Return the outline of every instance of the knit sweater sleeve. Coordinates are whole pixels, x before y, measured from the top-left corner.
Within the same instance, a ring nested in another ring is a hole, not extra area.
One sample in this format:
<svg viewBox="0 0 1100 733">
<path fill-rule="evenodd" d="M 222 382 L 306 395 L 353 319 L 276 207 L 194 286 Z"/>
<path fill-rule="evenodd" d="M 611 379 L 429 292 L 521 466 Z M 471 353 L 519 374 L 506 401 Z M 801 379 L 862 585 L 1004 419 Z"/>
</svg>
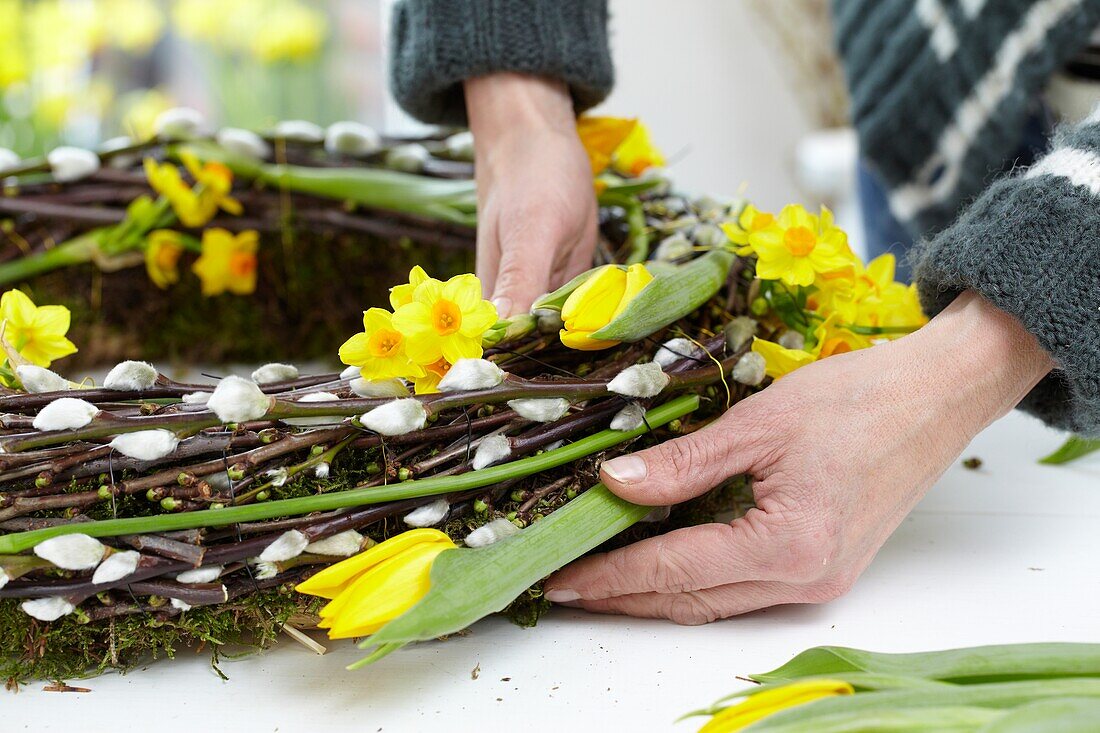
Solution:
<svg viewBox="0 0 1100 733">
<path fill-rule="evenodd" d="M 1100 436 L 1100 107 L 1081 125 L 1060 131 L 1050 152 L 1027 171 L 993 184 L 952 226 L 917 250 L 915 273 L 922 301 L 929 313 L 939 312 L 964 290 L 976 290 L 1000 308 L 1016 316 L 1054 358 L 1059 366 L 1026 397 L 1021 407 L 1052 425 L 1086 435 Z"/>
<path fill-rule="evenodd" d="M 391 32 L 390 84 L 397 101 L 407 112 L 428 123 L 465 125 L 466 117 L 462 85 L 464 79 L 494 72 L 513 71 L 560 79 L 569 85 L 578 112 L 593 106 L 605 98 L 613 85 L 613 71 L 607 36 L 607 0 L 402 0 L 395 6 Z"/>
</svg>

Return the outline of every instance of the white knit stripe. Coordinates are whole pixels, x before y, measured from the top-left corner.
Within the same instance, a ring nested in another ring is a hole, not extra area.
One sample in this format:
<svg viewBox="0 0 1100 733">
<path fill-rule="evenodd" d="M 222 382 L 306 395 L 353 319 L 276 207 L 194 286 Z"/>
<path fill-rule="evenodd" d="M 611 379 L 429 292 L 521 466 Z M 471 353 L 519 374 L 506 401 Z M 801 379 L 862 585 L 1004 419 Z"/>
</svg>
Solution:
<svg viewBox="0 0 1100 733">
<path fill-rule="evenodd" d="M 1100 155 L 1093 152 L 1072 148 L 1061 148 L 1053 151 L 1031 167 L 1025 177 L 1030 178 L 1047 175 L 1065 178 L 1075 185 L 1086 188 L 1094 195 L 1100 197 Z"/>
<path fill-rule="evenodd" d="M 955 111 L 954 118 L 941 135 L 935 153 L 921 168 L 916 181 L 899 187 L 890 194 L 890 208 L 901 221 L 908 221 L 930 206 L 948 199 L 957 187 L 964 160 L 972 144 L 1000 104 L 1013 88 L 1013 81 L 1022 62 L 1042 45 L 1047 34 L 1081 4 L 1081 0 L 1041 0 L 1032 5 L 1019 27 L 1006 36 L 994 60 L 994 64 Z M 933 183 L 924 183 L 932 173 L 942 167 L 942 171 Z"/>
<path fill-rule="evenodd" d="M 928 30 L 930 34 L 930 44 L 941 62 L 946 61 L 954 54 L 958 47 L 958 39 L 955 29 L 947 12 L 939 0 L 918 0 L 915 9 L 917 17 Z"/>
<path fill-rule="evenodd" d="M 964 13 L 968 18 L 972 19 L 978 16 L 986 4 L 986 0 L 960 0 L 960 4 Z"/>
</svg>

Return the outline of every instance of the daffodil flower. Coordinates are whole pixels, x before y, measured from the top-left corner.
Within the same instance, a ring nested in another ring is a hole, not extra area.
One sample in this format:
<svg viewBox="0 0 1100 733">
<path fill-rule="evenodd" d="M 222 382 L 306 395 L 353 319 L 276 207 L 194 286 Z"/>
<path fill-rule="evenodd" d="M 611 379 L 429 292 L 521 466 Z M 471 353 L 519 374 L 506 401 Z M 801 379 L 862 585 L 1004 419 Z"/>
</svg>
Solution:
<svg viewBox="0 0 1100 733">
<path fill-rule="evenodd" d="M 158 288 L 165 289 L 179 281 L 178 263 L 184 249 L 181 234 L 172 230 L 154 230 L 146 237 L 145 256 L 145 263 L 148 276 Z"/>
<path fill-rule="evenodd" d="M 814 335 L 817 343 L 811 352 L 820 360 L 835 355 L 870 347 L 871 343 L 866 337 L 852 332 L 839 324 L 839 314 L 833 314 L 815 329 Z"/>
<path fill-rule="evenodd" d="M 578 135 L 589 158 L 593 176 L 597 175 L 607 169 L 617 148 L 624 143 L 637 126 L 637 120 L 603 116 L 583 116 L 577 119 L 576 127 Z"/>
<path fill-rule="evenodd" d="M 396 311 L 399 308 L 412 302 L 414 293 L 417 287 L 424 282 L 432 279 L 421 266 L 415 265 L 410 272 L 408 284 L 397 285 L 391 288 L 389 298 L 392 309 Z"/>
<path fill-rule="evenodd" d="M 413 378 L 414 390 L 416 394 L 427 394 L 439 392 L 439 384 L 451 369 L 452 364 L 444 358 L 440 358 L 439 360 L 431 364 L 423 365 L 424 372 L 424 376 Z"/>
<path fill-rule="evenodd" d="M 790 286 L 808 286 L 813 284 L 818 273 L 827 273 L 851 267 L 854 257 L 847 243 L 846 233 L 833 225 L 831 212 L 823 207 L 821 217 L 813 215 L 800 206 L 791 205 L 784 208 L 778 217 L 771 224 L 756 226 L 759 222 L 753 221 L 754 227 L 747 232 L 747 245 L 740 250 L 741 255 L 751 253 L 757 255 L 756 276 L 764 280 L 778 280 Z M 727 228 L 727 237 L 732 232 Z"/>
<path fill-rule="evenodd" d="M 208 162 L 203 164 L 193 155 L 185 152 L 180 155 L 186 169 L 195 181 L 194 189 L 184 182 L 178 168 L 170 163 L 159 164 L 151 158 L 146 158 L 144 164 L 147 180 L 154 190 L 168 200 L 181 223 L 187 227 L 196 228 L 204 226 L 216 215 L 219 209 L 238 216 L 243 210 L 239 202 L 230 196 L 233 176 L 229 168 L 219 162 Z"/>
<path fill-rule="evenodd" d="M 607 325 L 619 315 L 653 278 L 643 264 L 635 264 L 624 270 L 616 265 L 608 265 L 597 269 L 571 294 L 562 307 L 563 328 L 560 332 L 560 339 L 566 347 L 581 350 L 599 350 L 614 347 L 619 342 L 593 339 L 591 334 Z"/>
<path fill-rule="evenodd" d="M 55 360 L 76 352 L 78 348 L 66 337 L 70 324 L 70 311 L 63 306 L 57 305 L 36 306 L 23 291 L 12 289 L 0 296 L 0 320 L 4 322 L 3 340 L 23 358 L 36 366 L 47 367 Z"/>
<path fill-rule="evenodd" d="M 429 278 L 416 286 L 410 302 L 399 307 L 393 315 L 392 323 L 407 339 L 406 351 L 413 361 L 422 365 L 434 364 L 442 357 L 452 364 L 462 358 L 479 358 L 482 354 L 481 338 L 498 320 L 496 308 L 488 300 L 483 300 L 481 283 L 475 275 L 465 274 L 453 277 L 445 283 Z"/>
<path fill-rule="evenodd" d="M 327 629 L 331 639 L 350 638 L 371 634 L 418 602 L 430 590 L 430 573 L 432 565 L 440 553 L 456 547 L 445 533 L 431 529 L 415 529 L 400 534 L 361 553 L 327 568 L 298 585 L 296 590 L 301 593 L 332 599 L 320 612 L 322 620 L 319 625 Z"/>
<path fill-rule="evenodd" d="M 736 221 L 723 223 L 721 227 L 731 242 L 742 246 L 736 251 L 740 255 L 747 255 L 752 253 L 752 248 L 749 243 L 752 235 L 765 231 L 775 225 L 775 216 L 768 212 L 761 211 L 750 203 L 743 208 Z"/>
<path fill-rule="evenodd" d="M 754 337 L 752 350 L 764 357 L 766 374 L 776 380 L 802 367 L 814 362 L 816 358 L 814 354 L 800 349 L 790 349 L 773 342 Z"/>
<path fill-rule="evenodd" d="M 255 292 L 257 277 L 257 253 L 259 242 L 258 232 L 247 230 L 236 235 L 224 229 L 214 228 L 203 231 L 202 253 L 191 269 L 202 280 L 202 291 L 205 296 L 217 295 L 227 291 L 241 295 Z"/>
<path fill-rule="evenodd" d="M 339 355 L 342 363 L 359 367 L 362 378 L 369 380 L 382 380 L 397 377 L 419 378 L 425 375 L 425 369 L 409 360 L 406 350 L 407 338 L 392 326 L 392 314 L 380 308 L 373 308 L 363 313 L 364 331 L 349 338 L 340 348 Z"/>
<path fill-rule="evenodd" d="M 825 698 L 853 694 L 855 689 L 849 683 L 839 680 L 818 679 L 796 682 L 756 693 L 739 703 L 722 710 L 713 717 L 700 729 L 698 733 L 732 733 L 743 730 L 757 721 L 784 710 Z"/>
<path fill-rule="evenodd" d="M 662 153 L 653 143 L 648 128 L 639 120 L 626 138 L 615 150 L 612 157 L 613 167 L 622 174 L 637 177 L 641 175 L 651 168 L 663 167 L 667 163 Z"/>
</svg>

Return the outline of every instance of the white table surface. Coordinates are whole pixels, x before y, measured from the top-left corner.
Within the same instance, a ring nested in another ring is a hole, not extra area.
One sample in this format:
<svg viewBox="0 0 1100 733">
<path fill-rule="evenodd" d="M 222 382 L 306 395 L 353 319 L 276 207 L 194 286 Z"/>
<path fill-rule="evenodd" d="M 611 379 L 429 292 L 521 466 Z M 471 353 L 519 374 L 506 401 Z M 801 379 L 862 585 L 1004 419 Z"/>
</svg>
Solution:
<svg viewBox="0 0 1100 733">
<path fill-rule="evenodd" d="M 836 643 L 881 651 L 914 651 L 981 644 L 1038 641 L 1100 641 L 1100 454 L 1066 467 L 1042 467 L 1034 461 L 1058 445 L 1063 436 L 1015 413 L 982 433 L 963 456 L 979 455 L 985 464 L 978 472 L 955 465 L 895 534 L 849 596 L 824 606 L 787 606 L 701 627 L 685 628 L 662 622 L 595 616 L 564 609 L 553 610 L 535 629 L 519 629 L 496 617 L 477 624 L 467 636 L 405 648 L 371 668 L 349 674 L 343 667 L 360 656 L 351 643 L 339 643 L 323 658 L 290 641 L 260 655 L 221 664 L 231 681 L 223 682 L 208 667 L 209 654 L 186 654 L 124 676 L 111 675 L 77 683 L 93 690 L 85 694 L 44 692 L 38 682 L 15 694 L 0 694 L 0 728 L 4 731 L 210 731 L 449 731 L 694 731 L 700 723 L 672 724 L 681 713 L 704 705 L 742 685 L 734 677 L 771 669 L 808 646 Z"/>
</svg>

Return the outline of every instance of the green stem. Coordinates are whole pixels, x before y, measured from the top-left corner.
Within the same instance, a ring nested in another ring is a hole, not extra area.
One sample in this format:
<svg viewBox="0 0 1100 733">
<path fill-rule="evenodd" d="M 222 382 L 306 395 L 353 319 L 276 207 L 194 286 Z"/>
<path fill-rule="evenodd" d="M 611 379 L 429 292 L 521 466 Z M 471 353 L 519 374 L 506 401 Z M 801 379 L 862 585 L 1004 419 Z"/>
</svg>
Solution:
<svg viewBox="0 0 1100 733">
<path fill-rule="evenodd" d="M 650 428 L 644 425 L 633 431 L 605 430 L 558 449 L 512 462 L 458 475 L 409 481 L 387 486 L 353 489 L 342 492 L 274 501 L 251 505 L 156 516 L 107 520 L 59 526 L 0 536 L 0 554 L 12 554 L 28 550 L 44 540 L 65 534 L 80 533 L 95 537 L 141 534 L 227 525 L 239 522 L 252 521 L 443 494 L 479 488 L 510 479 L 521 478 L 567 464 L 645 434 Z M 649 427 L 658 427 L 693 411 L 699 406 L 699 398 L 693 395 L 679 397 L 648 412 L 646 418 Z"/>
<path fill-rule="evenodd" d="M 0 285 L 5 285 L 25 281 L 45 273 L 68 266 L 90 262 L 98 250 L 100 236 L 103 230 L 92 230 L 41 253 L 11 260 L 0 265 Z"/>
<path fill-rule="evenodd" d="M 629 253 L 625 263 L 627 265 L 645 262 L 648 256 L 650 240 L 646 224 L 644 211 L 640 202 L 635 196 L 618 193 L 605 192 L 598 200 L 601 205 L 622 207 L 626 212 L 629 231 Z"/>
</svg>

